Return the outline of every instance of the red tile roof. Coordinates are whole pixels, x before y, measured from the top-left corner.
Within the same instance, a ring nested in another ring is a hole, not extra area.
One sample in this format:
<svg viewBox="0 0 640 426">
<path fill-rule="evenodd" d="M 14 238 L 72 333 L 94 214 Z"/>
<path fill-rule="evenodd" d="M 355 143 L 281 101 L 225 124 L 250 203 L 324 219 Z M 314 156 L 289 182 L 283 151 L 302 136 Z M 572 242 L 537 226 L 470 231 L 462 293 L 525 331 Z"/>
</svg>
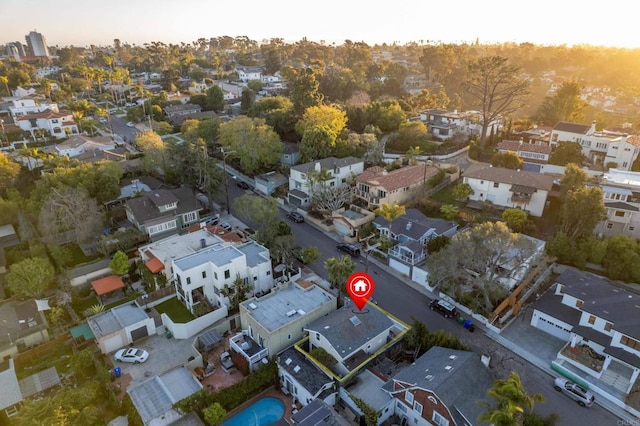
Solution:
<svg viewBox="0 0 640 426">
<path fill-rule="evenodd" d="M 154 257 L 153 258 L 145 263 L 145 265 L 149 270 L 150 272 L 155 274 L 165 269 L 165 265 L 158 258 Z"/>
<path fill-rule="evenodd" d="M 357 177 L 357 183 L 365 183 L 371 186 L 378 186 L 383 188 L 388 191 L 392 191 L 401 188 L 413 185 L 417 182 L 421 182 L 426 179 L 427 180 L 438 173 L 439 169 L 435 167 L 424 164 L 417 164 L 419 165 L 405 167 L 388 172 L 384 168 L 377 166 L 371 167 L 367 169 Z"/>
<path fill-rule="evenodd" d="M 28 114 L 15 118 L 20 121 L 32 119 L 45 118 L 49 119 L 52 118 L 64 118 L 73 114 L 66 112 L 54 112 L 50 110 L 46 110 L 40 113 Z"/>
<path fill-rule="evenodd" d="M 113 275 L 93 281 L 91 284 L 97 295 L 100 296 L 114 291 L 125 287 L 124 283 L 120 277 L 116 275 Z"/>
</svg>

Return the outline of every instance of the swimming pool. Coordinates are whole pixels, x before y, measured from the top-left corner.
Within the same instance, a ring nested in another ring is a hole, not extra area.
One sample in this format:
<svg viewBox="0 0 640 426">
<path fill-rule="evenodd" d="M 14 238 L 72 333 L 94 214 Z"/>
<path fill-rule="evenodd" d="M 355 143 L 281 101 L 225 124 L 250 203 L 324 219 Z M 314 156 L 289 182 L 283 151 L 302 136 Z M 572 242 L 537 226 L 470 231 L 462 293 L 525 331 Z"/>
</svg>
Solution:
<svg viewBox="0 0 640 426">
<path fill-rule="evenodd" d="M 259 400 L 232 417 L 228 421 L 223 422 L 221 426 L 266 426 L 281 419 L 284 413 L 284 405 L 280 399 L 268 397 Z"/>
</svg>

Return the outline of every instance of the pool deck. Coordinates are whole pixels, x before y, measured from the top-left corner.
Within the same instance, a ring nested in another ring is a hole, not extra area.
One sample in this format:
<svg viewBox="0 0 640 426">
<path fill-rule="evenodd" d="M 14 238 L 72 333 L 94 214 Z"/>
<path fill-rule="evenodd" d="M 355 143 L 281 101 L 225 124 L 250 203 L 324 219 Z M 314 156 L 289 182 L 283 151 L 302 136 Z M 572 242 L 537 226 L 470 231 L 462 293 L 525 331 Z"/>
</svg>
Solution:
<svg viewBox="0 0 640 426">
<path fill-rule="evenodd" d="M 254 403 L 260 399 L 267 397 L 273 397 L 279 399 L 283 402 L 285 410 L 283 417 L 287 422 L 289 424 L 291 424 L 290 420 L 292 413 L 293 404 L 293 400 L 291 396 L 286 396 L 280 391 L 276 389 L 273 386 L 268 389 L 264 391 L 250 400 L 241 405 L 227 414 L 226 420 L 227 420 L 236 414 Z"/>
</svg>

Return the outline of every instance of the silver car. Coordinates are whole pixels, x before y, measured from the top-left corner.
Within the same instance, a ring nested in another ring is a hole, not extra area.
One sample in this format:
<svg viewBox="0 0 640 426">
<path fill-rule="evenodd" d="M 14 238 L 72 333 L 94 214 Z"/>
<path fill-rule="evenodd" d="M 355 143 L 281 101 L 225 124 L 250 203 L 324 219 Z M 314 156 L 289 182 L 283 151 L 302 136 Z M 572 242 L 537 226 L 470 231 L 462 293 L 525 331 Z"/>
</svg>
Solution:
<svg viewBox="0 0 640 426">
<path fill-rule="evenodd" d="M 565 394 L 577 402 L 580 406 L 584 406 L 591 407 L 596 399 L 593 394 L 579 385 L 572 382 L 564 378 L 559 377 L 555 379 L 554 384 L 554 389 Z"/>
</svg>

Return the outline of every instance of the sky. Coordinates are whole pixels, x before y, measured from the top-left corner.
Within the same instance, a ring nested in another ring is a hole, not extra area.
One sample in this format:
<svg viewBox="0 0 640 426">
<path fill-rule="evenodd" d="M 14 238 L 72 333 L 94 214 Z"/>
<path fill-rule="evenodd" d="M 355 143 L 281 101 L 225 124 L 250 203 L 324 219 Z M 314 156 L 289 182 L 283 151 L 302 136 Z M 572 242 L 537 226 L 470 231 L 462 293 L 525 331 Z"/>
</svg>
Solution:
<svg viewBox="0 0 640 426">
<path fill-rule="evenodd" d="M 572 0 L 539 0 L 530 2 L 498 0 L 463 0 L 438 2 L 421 0 L 325 0 L 314 2 L 295 0 L 244 0 L 238 1 L 194 0 L 0 0 L 0 45 L 14 40 L 25 43 L 25 35 L 34 30 L 43 34 L 50 46 L 66 46 L 111 45 L 116 38 L 125 43 L 142 45 L 146 42 L 189 43 L 198 39 L 222 36 L 246 36 L 259 42 L 273 38 L 281 38 L 288 42 L 299 41 L 304 37 L 312 41 L 341 44 L 346 40 L 374 44 L 442 42 L 450 43 L 473 42 L 478 39 L 480 43 L 521 42 L 549 45 L 566 45 L 587 44 L 595 46 L 640 47 L 640 38 L 635 35 L 636 19 L 626 0 L 609 0 L 593 6 L 587 2 Z"/>
</svg>

